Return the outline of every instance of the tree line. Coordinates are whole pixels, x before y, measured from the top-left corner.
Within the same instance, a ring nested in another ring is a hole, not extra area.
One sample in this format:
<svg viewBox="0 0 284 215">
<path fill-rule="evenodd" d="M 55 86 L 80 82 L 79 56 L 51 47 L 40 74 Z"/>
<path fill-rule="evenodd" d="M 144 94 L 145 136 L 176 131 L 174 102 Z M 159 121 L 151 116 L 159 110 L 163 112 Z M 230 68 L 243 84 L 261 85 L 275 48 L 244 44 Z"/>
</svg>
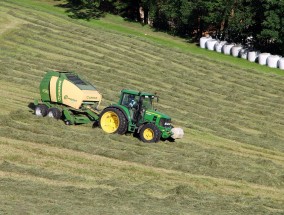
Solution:
<svg viewBox="0 0 284 215">
<path fill-rule="evenodd" d="M 67 6 L 73 17 L 87 19 L 98 18 L 102 16 L 106 13 L 111 13 L 119 15 L 129 20 L 140 22 L 143 24 L 149 24 L 155 29 L 183 37 L 190 38 L 197 40 L 206 32 L 215 38 L 232 42 L 251 45 L 255 48 L 275 54 L 284 54 L 284 0 L 67 0 Z"/>
</svg>

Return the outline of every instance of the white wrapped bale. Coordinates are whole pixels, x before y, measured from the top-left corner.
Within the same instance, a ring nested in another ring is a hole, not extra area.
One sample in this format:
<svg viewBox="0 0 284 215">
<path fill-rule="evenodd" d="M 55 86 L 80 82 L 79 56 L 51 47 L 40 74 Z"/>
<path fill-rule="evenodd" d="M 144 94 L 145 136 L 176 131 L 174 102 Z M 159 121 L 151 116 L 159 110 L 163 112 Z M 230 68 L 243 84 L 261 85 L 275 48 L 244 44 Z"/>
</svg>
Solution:
<svg viewBox="0 0 284 215">
<path fill-rule="evenodd" d="M 231 53 L 231 51 L 232 47 L 236 44 L 227 44 L 223 46 L 223 53 L 226 55 L 230 55 Z"/>
<path fill-rule="evenodd" d="M 261 53 L 260 55 L 259 53 L 258 59 L 258 63 L 261 65 L 267 65 L 267 58 L 272 54 L 268 53 Z"/>
<path fill-rule="evenodd" d="M 216 43 L 214 48 L 216 52 L 217 52 L 221 53 L 222 51 L 223 46 L 228 42 L 225 41 L 220 41 Z"/>
<path fill-rule="evenodd" d="M 242 46 L 238 45 L 234 46 L 232 48 L 232 56 L 237 57 L 239 57 L 240 52 L 242 48 Z"/>
<path fill-rule="evenodd" d="M 256 62 L 256 60 L 258 57 L 260 53 L 261 52 L 255 51 L 249 51 L 248 54 L 248 61 L 252 62 Z"/>
<path fill-rule="evenodd" d="M 279 69 L 284 70 L 284 59 L 282 56 L 278 61 L 278 65 Z"/>
<path fill-rule="evenodd" d="M 201 37 L 200 40 L 200 47 L 202 48 L 206 48 L 206 42 L 211 39 L 213 38 L 210 37 Z"/>
<path fill-rule="evenodd" d="M 277 68 L 278 66 L 278 62 L 280 58 L 280 56 L 276 55 L 270 55 L 267 59 L 267 66 L 271 68 Z"/>
<path fill-rule="evenodd" d="M 244 59 L 247 59 L 248 55 L 248 51 L 250 51 L 246 48 L 242 48 L 240 51 L 239 56 Z"/>
<path fill-rule="evenodd" d="M 213 51 L 216 43 L 219 42 L 215 39 L 210 39 L 206 41 L 206 48 L 209 50 Z"/>
</svg>

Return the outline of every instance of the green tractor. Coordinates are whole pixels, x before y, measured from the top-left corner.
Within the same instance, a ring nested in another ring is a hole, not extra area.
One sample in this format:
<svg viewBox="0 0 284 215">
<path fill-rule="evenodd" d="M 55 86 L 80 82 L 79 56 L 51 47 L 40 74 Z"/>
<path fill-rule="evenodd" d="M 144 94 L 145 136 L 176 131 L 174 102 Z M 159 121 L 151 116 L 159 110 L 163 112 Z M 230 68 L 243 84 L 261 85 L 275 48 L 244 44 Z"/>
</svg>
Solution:
<svg viewBox="0 0 284 215">
<path fill-rule="evenodd" d="M 99 123 L 102 129 L 107 133 L 112 133 L 125 134 L 127 131 L 132 133 L 137 132 L 140 138 L 143 142 L 158 142 L 161 138 L 164 139 L 173 138 L 175 139 L 183 137 L 183 130 L 180 128 L 173 128 L 171 124 L 171 118 L 167 115 L 162 113 L 155 110 L 153 106 L 154 100 L 158 101 L 158 97 L 154 94 L 123 89 L 121 92 L 119 102 L 108 107 L 103 110 L 100 115 Z"/>
<path fill-rule="evenodd" d="M 79 75 L 73 72 L 68 72 L 48 71 L 43 78 L 40 84 L 40 90 L 41 100 L 35 99 L 34 103 L 35 107 L 35 115 L 40 116 L 46 116 L 58 119 L 63 119 L 67 125 L 76 124 L 83 124 L 91 122 L 95 124 L 99 124 L 102 129 L 107 133 L 113 133 L 124 134 L 127 132 L 139 134 L 140 138 L 143 142 L 157 142 L 161 139 L 173 139 L 182 138 L 184 134 L 182 128 L 174 128 L 171 124 L 171 118 L 167 115 L 156 111 L 153 106 L 154 100 L 158 101 L 158 97 L 154 94 L 147 93 L 130 90 L 122 89 L 120 98 L 118 104 L 113 104 L 106 108 L 100 113 L 98 109 L 102 99 L 101 95 L 93 85 L 88 82 L 81 79 Z"/>
</svg>

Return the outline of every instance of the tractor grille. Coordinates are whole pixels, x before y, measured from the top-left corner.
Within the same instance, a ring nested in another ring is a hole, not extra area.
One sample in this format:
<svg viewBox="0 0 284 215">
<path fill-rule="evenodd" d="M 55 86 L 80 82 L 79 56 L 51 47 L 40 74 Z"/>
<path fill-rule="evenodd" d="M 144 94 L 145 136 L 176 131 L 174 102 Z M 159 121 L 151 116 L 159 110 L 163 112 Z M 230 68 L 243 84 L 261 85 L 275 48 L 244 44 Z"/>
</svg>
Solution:
<svg viewBox="0 0 284 215">
<path fill-rule="evenodd" d="M 172 127 L 171 124 L 171 119 L 167 119 L 164 118 L 160 119 L 160 126 L 167 127 Z"/>
</svg>

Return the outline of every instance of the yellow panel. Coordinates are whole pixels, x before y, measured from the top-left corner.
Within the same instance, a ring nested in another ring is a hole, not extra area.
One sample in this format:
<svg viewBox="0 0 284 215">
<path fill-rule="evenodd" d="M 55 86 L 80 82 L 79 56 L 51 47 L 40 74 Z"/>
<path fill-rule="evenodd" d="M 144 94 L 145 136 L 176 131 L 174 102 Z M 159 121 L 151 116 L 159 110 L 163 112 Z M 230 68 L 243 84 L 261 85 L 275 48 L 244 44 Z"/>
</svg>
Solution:
<svg viewBox="0 0 284 215">
<path fill-rule="evenodd" d="M 97 91 L 91 90 L 83 90 L 83 101 L 89 101 L 98 102 L 97 108 L 98 108 L 100 104 L 102 99 L 102 95 Z"/>
<path fill-rule="evenodd" d="M 100 102 L 102 98 L 101 94 L 97 91 L 91 90 L 83 90 L 83 100 L 86 101 L 98 101 Z"/>
<path fill-rule="evenodd" d="M 63 100 L 62 103 L 68 106 L 72 107 L 76 109 L 79 109 L 82 103 L 83 99 L 83 92 L 75 85 L 69 81 L 68 80 L 64 80 L 63 82 L 62 89 L 62 96 Z"/>
<path fill-rule="evenodd" d="M 50 85 L 50 97 L 52 102 L 57 102 L 56 91 L 56 85 L 58 78 L 59 77 L 54 76 L 52 78 L 51 76 Z"/>
</svg>

